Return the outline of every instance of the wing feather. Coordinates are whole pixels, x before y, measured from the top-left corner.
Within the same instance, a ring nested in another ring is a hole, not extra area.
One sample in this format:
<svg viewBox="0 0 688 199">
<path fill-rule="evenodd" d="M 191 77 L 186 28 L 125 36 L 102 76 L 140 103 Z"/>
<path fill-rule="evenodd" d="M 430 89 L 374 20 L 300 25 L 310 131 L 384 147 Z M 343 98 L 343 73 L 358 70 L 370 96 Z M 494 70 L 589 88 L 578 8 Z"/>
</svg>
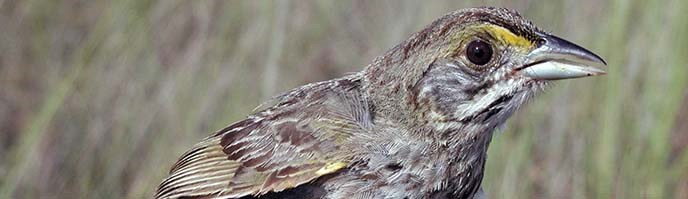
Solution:
<svg viewBox="0 0 688 199">
<path fill-rule="evenodd" d="M 278 192 L 307 183 L 321 176 L 333 173 L 345 167 L 352 156 L 345 143 L 350 137 L 368 130 L 372 124 L 367 103 L 359 95 L 357 88 L 358 84 L 346 79 L 344 88 L 340 82 L 325 82 L 320 85 L 309 85 L 285 95 L 278 104 L 232 125 L 205 139 L 183 155 L 170 170 L 170 176 L 162 182 L 155 197 L 162 198 L 195 197 L 222 198 L 235 198 L 250 195 L 257 196 L 271 192 Z"/>
</svg>

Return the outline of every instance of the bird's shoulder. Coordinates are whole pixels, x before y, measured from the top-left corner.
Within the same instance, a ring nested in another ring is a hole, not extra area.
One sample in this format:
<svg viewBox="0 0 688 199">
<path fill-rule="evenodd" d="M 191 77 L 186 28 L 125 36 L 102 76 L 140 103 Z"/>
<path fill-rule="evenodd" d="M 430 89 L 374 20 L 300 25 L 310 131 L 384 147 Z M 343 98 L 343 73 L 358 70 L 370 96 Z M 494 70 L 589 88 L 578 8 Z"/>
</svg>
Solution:
<svg viewBox="0 0 688 199">
<path fill-rule="evenodd" d="M 372 118 L 368 103 L 361 91 L 361 79 L 354 75 L 342 78 L 302 86 L 274 99 L 274 105 L 259 111 L 254 114 L 219 131 L 197 144 L 183 155 L 171 169 L 169 177 L 165 179 L 158 189 L 157 198 L 172 198 L 184 196 L 207 196 L 225 198 L 230 198 L 278 192 L 304 184 L 324 175 L 330 174 L 346 167 L 351 159 L 346 143 L 351 136 L 364 133 L 372 127 Z"/>
</svg>

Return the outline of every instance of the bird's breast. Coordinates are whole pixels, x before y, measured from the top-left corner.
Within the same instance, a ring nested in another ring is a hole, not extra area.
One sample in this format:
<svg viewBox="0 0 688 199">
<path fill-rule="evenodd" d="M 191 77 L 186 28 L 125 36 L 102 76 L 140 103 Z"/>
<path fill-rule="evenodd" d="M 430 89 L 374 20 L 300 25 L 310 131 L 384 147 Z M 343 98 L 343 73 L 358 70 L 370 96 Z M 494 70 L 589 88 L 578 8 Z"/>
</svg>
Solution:
<svg viewBox="0 0 688 199">
<path fill-rule="evenodd" d="M 485 160 L 485 155 L 483 151 L 469 147 L 465 149 L 455 150 L 440 146 L 427 140 L 399 140 L 387 142 L 370 149 L 370 153 L 364 154 L 360 157 L 358 163 L 329 180 L 326 184 L 332 184 L 328 188 L 332 194 L 350 194 L 354 195 L 363 193 L 374 198 L 455 198 L 455 196 L 470 196 L 476 192 L 480 186 L 482 179 Z"/>
</svg>

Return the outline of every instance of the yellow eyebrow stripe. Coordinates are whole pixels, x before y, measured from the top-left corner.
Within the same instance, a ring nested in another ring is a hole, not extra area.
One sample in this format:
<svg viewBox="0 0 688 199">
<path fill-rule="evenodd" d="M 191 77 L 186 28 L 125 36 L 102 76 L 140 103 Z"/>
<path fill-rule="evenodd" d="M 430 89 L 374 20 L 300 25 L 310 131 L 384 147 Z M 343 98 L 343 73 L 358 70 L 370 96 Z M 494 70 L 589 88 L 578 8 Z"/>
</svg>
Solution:
<svg viewBox="0 0 688 199">
<path fill-rule="evenodd" d="M 492 35 L 503 42 L 509 45 L 518 46 L 525 48 L 529 48 L 533 47 L 533 43 L 529 40 L 523 37 L 517 35 L 513 33 L 509 30 L 505 28 L 499 26 L 493 25 L 485 25 L 483 28 Z"/>
</svg>

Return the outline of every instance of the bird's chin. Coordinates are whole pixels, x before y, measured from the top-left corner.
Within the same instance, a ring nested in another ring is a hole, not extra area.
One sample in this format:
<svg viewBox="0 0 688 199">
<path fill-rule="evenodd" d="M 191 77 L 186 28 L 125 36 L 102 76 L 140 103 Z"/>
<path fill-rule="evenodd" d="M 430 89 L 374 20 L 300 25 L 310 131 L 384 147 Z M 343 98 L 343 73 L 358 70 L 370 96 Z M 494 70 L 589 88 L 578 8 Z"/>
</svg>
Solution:
<svg viewBox="0 0 688 199">
<path fill-rule="evenodd" d="M 552 81 L 550 80 L 544 80 L 532 79 L 528 79 L 525 86 L 525 92 L 530 92 L 531 95 L 534 95 L 543 91 L 550 85 L 551 85 Z"/>
<path fill-rule="evenodd" d="M 529 77 L 521 76 L 520 76 L 511 81 L 515 86 L 513 90 L 516 93 L 525 92 L 531 95 L 536 94 L 544 90 L 550 86 L 552 84 L 553 80 L 534 79 Z"/>
</svg>

